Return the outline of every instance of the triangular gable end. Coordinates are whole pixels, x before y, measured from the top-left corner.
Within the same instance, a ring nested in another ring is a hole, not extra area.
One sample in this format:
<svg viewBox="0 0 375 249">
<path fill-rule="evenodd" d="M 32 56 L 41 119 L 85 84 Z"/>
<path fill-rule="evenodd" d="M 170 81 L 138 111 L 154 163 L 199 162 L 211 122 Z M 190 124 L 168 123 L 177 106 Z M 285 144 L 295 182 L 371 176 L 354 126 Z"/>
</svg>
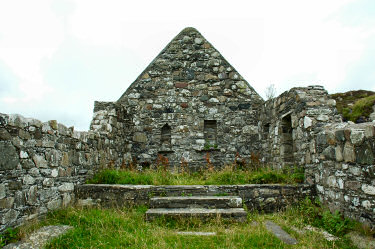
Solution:
<svg viewBox="0 0 375 249">
<path fill-rule="evenodd" d="M 182 30 L 159 54 L 138 77 L 118 100 L 122 104 L 129 97 L 143 98 L 136 89 L 142 84 L 142 88 L 147 88 L 151 90 L 158 88 L 158 84 L 173 84 L 177 87 L 184 87 L 190 84 L 210 83 L 214 84 L 221 81 L 228 81 L 235 82 L 237 87 L 249 98 L 257 102 L 263 102 L 263 100 L 256 92 L 213 46 L 194 28 L 189 27 Z"/>
</svg>

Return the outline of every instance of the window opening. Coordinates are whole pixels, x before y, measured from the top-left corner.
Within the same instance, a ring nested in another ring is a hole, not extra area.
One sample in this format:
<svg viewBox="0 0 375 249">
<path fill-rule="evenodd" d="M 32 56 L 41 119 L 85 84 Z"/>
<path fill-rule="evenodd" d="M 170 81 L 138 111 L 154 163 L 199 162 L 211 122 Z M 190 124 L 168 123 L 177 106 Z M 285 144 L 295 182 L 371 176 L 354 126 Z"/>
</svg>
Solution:
<svg viewBox="0 0 375 249">
<path fill-rule="evenodd" d="M 264 139 L 268 139 L 269 135 L 270 125 L 270 123 L 268 123 L 264 125 L 263 130 L 263 137 Z"/>
<path fill-rule="evenodd" d="M 294 159 L 293 152 L 293 140 L 292 133 L 293 131 L 291 123 L 291 116 L 290 114 L 282 118 L 281 125 L 282 134 L 281 135 L 281 142 L 280 153 L 283 160 L 285 162 L 293 163 Z"/>
<path fill-rule="evenodd" d="M 171 144 L 171 127 L 167 124 L 166 124 L 162 127 L 161 132 L 161 145 L 164 146 L 170 146 Z"/>
<path fill-rule="evenodd" d="M 217 148 L 217 121 L 215 120 L 204 120 L 204 129 L 205 147 L 206 149 L 215 148 Z"/>
</svg>

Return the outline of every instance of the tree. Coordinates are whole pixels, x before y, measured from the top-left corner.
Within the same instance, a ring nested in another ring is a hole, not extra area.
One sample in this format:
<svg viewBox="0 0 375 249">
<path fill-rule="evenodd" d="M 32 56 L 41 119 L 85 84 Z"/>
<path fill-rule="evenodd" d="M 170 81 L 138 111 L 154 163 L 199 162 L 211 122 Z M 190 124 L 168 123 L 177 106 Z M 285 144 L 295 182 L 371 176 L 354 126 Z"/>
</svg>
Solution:
<svg viewBox="0 0 375 249">
<path fill-rule="evenodd" d="M 271 99 L 275 97 L 276 97 L 276 89 L 274 84 L 270 84 L 266 89 L 265 93 L 267 100 Z"/>
</svg>

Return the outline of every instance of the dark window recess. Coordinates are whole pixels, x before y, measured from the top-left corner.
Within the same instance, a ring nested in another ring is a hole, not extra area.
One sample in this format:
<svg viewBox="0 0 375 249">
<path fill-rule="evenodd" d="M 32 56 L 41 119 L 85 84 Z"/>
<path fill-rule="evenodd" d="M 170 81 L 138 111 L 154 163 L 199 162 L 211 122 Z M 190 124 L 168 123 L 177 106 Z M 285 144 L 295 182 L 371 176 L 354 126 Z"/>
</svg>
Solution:
<svg viewBox="0 0 375 249">
<path fill-rule="evenodd" d="M 161 132 L 161 145 L 164 146 L 170 146 L 171 144 L 171 127 L 167 124 L 166 124 L 162 127 Z"/>
<path fill-rule="evenodd" d="M 215 120 L 205 120 L 204 123 L 204 136 L 206 145 L 210 146 L 211 147 L 217 146 L 217 121 Z"/>
<path fill-rule="evenodd" d="M 292 134 L 293 128 L 292 130 L 291 119 L 291 115 L 286 115 L 288 116 L 283 117 L 281 123 L 282 132 L 281 137 L 281 146 L 280 150 L 281 158 L 282 156 L 284 162 L 288 162 L 292 163 L 294 160 L 293 151 L 294 153 L 294 144 Z"/>
<path fill-rule="evenodd" d="M 263 132 L 264 136 L 263 137 L 264 139 L 268 139 L 269 136 L 270 124 L 268 123 L 264 125 L 263 128 Z"/>
</svg>

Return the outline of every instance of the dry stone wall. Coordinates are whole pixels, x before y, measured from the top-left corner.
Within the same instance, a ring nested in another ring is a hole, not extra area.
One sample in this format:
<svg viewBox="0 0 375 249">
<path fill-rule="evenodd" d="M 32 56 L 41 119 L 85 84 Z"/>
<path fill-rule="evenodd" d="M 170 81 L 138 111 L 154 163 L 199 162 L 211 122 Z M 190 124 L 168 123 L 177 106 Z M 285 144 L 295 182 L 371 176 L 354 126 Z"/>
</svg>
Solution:
<svg viewBox="0 0 375 249">
<path fill-rule="evenodd" d="M 38 218 L 49 211 L 72 204 L 75 198 L 73 191 L 76 185 L 84 183 L 86 178 L 91 175 L 97 168 L 106 166 L 108 162 L 114 159 L 110 146 L 110 139 L 96 132 L 79 132 L 65 126 L 53 120 L 44 123 L 35 119 L 25 118 L 19 115 L 10 115 L 0 114 L 0 231 L 3 231 L 6 227 L 19 225 L 30 219 Z"/>
<path fill-rule="evenodd" d="M 307 163 L 311 163 L 311 156 L 308 152 L 311 146 L 314 146 L 313 139 L 316 133 L 320 131 L 323 126 L 328 123 L 341 122 L 341 118 L 336 109 L 336 101 L 330 98 L 326 90 L 321 86 L 310 86 L 306 87 L 293 88 L 289 91 L 285 92 L 276 98 L 270 100 L 265 103 L 262 110 L 262 114 L 259 120 L 259 139 L 263 140 L 262 149 L 262 153 L 263 161 L 280 168 L 284 165 L 293 165 L 302 166 Z"/>
<path fill-rule="evenodd" d="M 358 125 L 341 122 L 341 116 L 337 113 L 335 101 L 329 98 L 326 90 L 320 86 L 294 88 L 278 97 L 265 102 L 256 92 L 207 40 L 194 28 L 186 28 L 172 40 L 116 102 L 95 102 L 94 115 L 89 132 L 78 132 L 53 120 L 43 123 L 35 119 L 28 119 L 18 115 L 0 114 L 0 232 L 9 226 L 15 226 L 44 214 L 48 211 L 71 204 L 75 198 L 74 189 L 82 184 L 97 168 L 110 167 L 125 167 L 129 164 L 155 164 L 161 154 L 173 167 L 183 164 L 191 169 L 204 166 L 209 162 L 218 167 L 233 162 L 237 158 L 259 160 L 279 168 L 288 165 L 305 166 L 306 183 L 316 187 L 318 196 L 334 210 L 341 210 L 348 216 L 371 224 L 375 223 L 375 139 L 374 122 Z M 255 208 L 260 203 L 266 203 L 270 209 L 293 197 L 294 193 L 305 194 L 301 189 L 270 187 L 253 185 L 242 187 L 227 187 L 235 193 L 246 199 L 248 207 Z M 103 198 L 118 198 L 110 191 L 103 194 Z M 152 193 L 156 188 L 150 188 L 145 193 Z M 81 203 L 90 201 L 80 198 Z M 90 192 L 95 200 L 97 194 Z"/>
<path fill-rule="evenodd" d="M 128 166 L 131 162 L 135 161 L 131 153 L 131 144 L 129 140 L 132 136 L 132 118 L 127 112 L 125 107 L 121 105 L 111 102 L 103 102 L 95 101 L 94 106 L 94 112 L 92 121 L 90 127 L 90 131 L 98 133 L 101 137 L 105 137 L 108 144 L 111 150 L 112 159 L 110 163 L 113 167 L 119 168 Z"/>
<path fill-rule="evenodd" d="M 306 165 L 306 177 L 308 183 L 316 185 L 317 193 L 320 199 L 329 206 L 332 211 L 339 210 L 347 216 L 374 226 L 375 222 L 375 122 L 370 123 L 357 124 L 349 123 L 338 123 L 325 126 L 323 130 L 319 132 L 314 140 L 315 146 L 311 148 L 312 162 Z"/>
<path fill-rule="evenodd" d="M 295 203 L 307 197 L 311 197 L 314 191 L 311 185 L 306 184 L 292 185 L 270 184 L 227 185 L 183 185 L 167 186 L 163 185 L 159 186 L 153 185 L 110 185 L 104 184 L 98 185 L 94 184 L 78 185 L 75 191 L 78 205 L 83 206 L 120 207 L 127 205 L 149 205 L 149 198 L 159 196 L 216 196 L 220 195 L 237 196 L 241 197 L 244 203 L 249 210 L 253 210 L 271 212 L 279 210 Z"/>
</svg>

